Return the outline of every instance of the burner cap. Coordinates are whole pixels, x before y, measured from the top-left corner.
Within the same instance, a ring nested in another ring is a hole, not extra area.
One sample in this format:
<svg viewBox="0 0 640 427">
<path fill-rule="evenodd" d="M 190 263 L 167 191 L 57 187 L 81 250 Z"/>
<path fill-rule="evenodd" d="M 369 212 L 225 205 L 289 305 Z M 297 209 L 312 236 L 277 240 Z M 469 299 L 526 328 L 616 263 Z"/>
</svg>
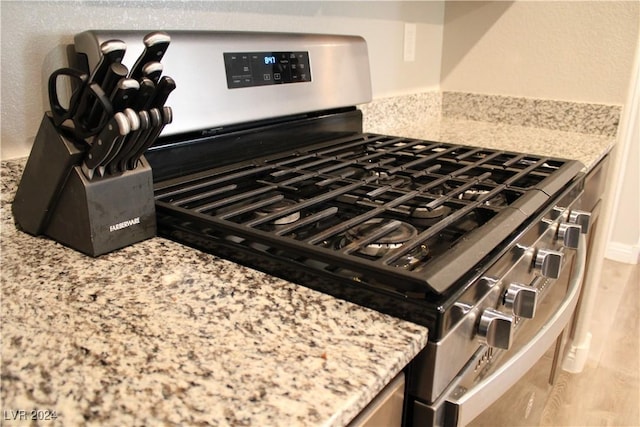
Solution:
<svg viewBox="0 0 640 427">
<path fill-rule="evenodd" d="M 295 202 L 289 199 L 283 199 L 269 205 L 263 207 L 255 213 L 259 216 L 266 216 L 283 211 L 287 209 L 296 204 Z M 289 214 L 279 218 L 273 221 L 273 224 L 278 225 L 285 225 L 293 223 L 300 219 L 300 211 L 296 211 Z"/>
<path fill-rule="evenodd" d="M 465 200 L 476 201 L 484 196 L 490 192 L 490 190 L 483 189 L 477 188 L 471 188 L 466 190 L 462 193 L 457 196 L 461 200 Z M 501 192 L 489 199 L 484 201 L 483 204 L 489 206 L 504 206 L 508 205 L 506 198 Z"/>
<path fill-rule="evenodd" d="M 429 209 L 425 207 L 416 207 L 411 213 L 411 217 L 419 219 L 430 220 L 439 220 L 446 216 L 450 213 L 452 209 L 445 205 L 441 205 L 433 209 Z"/>
<path fill-rule="evenodd" d="M 376 178 L 375 183 L 379 185 L 389 185 L 393 187 L 397 187 L 402 188 L 410 186 L 412 182 L 410 178 L 406 176 L 390 174 L 386 171 L 377 171 L 373 170 L 372 175 Z"/>
<path fill-rule="evenodd" d="M 418 233 L 417 229 L 408 223 L 398 221 L 398 225 L 393 229 L 379 238 L 360 249 L 360 252 L 367 255 L 376 256 L 384 255 L 387 251 L 401 247 L 404 243 L 415 237 Z M 346 231 L 347 238 L 351 241 L 356 241 L 371 235 L 390 222 L 389 220 L 381 218 L 373 218 Z"/>
</svg>

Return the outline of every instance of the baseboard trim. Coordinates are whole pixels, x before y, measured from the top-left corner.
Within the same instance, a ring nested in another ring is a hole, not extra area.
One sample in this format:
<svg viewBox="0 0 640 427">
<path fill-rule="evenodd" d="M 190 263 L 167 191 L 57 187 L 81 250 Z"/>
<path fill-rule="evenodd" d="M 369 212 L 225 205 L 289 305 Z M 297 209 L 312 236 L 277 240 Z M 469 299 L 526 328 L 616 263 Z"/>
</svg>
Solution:
<svg viewBox="0 0 640 427">
<path fill-rule="evenodd" d="M 640 246 L 636 245 L 628 245 L 616 242 L 609 242 L 606 249 L 605 258 L 613 261 L 630 264 L 640 264 Z"/>
<path fill-rule="evenodd" d="M 572 342 L 564 358 L 562 365 L 563 370 L 570 373 L 578 373 L 582 372 L 586 364 L 588 358 L 592 336 L 592 335 L 589 331 L 584 338 L 584 341 L 580 343 Z"/>
</svg>

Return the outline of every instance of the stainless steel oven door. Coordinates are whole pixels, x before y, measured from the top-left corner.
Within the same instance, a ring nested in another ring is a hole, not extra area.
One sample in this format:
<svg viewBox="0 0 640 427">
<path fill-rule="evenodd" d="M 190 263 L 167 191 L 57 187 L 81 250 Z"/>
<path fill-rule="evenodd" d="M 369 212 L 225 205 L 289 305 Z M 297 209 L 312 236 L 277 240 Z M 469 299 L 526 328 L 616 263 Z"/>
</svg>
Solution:
<svg viewBox="0 0 640 427">
<path fill-rule="evenodd" d="M 558 298 L 559 304 L 552 308 L 552 316 L 544 317 L 544 322 L 540 327 L 532 328 L 532 336 L 523 335 L 518 337 L 511 349 L 504 353 L 504 360 L 497 360 L 487 365 L 485 373 L 478 374 L 487 358 L 502 356 L 482 347 L 461 372 L 443 397 L 444 402 L 438 402 L 433 406 L 440 406 L 437 424 L 448 426 L 463 426 L 468 424 L 495 402 L 527 373 L 554 343 L 569 323 L 577 304 L 584 275 L 587 247 L 585 234 L 580 234 L 580 241 L 576 251 L 573 268 L 567 270 L 567 286 L 554 286 L 552 290 L 564 293 L 564 299 Z M 469 378 L 473 378 L 473 385 L 466 387 Z M 549 302 L 555 298 L 547 298 Z"/>
</svg>

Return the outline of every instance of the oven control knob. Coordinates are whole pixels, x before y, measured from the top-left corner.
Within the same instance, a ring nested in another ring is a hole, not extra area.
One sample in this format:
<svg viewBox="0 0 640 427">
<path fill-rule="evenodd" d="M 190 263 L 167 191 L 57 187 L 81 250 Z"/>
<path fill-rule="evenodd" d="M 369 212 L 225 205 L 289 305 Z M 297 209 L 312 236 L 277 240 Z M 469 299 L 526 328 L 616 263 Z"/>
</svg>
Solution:
<svg viewBox="0 0 640 427">
<path fill-rule="evenodd" d="M 558 227 L 558 239 L 562 242 L 563 246 L 569 248 L 574 249 L 578 249 L 579 239 L 582 229 L 581 225 L 577 224 L 565 223 L 560 223 Z"/>
<path fill-rule="evenodd" d="M 509 286 L 504 296 L 504 305 L 511 310 L 515 316 L 531 319 L 534 317 L 536 309 L 538 293 L 536 288 L 522 284 L 512 283 Z"/>
<path fill-rule="evenodd" d="M 504 349 L 508 349 L 510 347 L 513 328 L 512 330 L 513 317 L 496 310 L 488 308 L 483 311 L 478 326 L 478 335 L 479 339 L 482 343 L 490 346 Z"/>
<path fill-rule="evenodd" d="M 534 268 L 538 270 L 542 276 L 551 279 L 557 279 L 560 275 L 564 255 L 562 252 L 545 249 L 539 249 L 536 254 L 534 264 Z"/>
<path fill-rule="evenodd" d="M 578 210 L 572 210 L 569 215 L 568 222 L 574 224 L 581 226 L 583 235 L 588 233 L 590 221 L 591 214 L 592 213 Z"/>
</svg>

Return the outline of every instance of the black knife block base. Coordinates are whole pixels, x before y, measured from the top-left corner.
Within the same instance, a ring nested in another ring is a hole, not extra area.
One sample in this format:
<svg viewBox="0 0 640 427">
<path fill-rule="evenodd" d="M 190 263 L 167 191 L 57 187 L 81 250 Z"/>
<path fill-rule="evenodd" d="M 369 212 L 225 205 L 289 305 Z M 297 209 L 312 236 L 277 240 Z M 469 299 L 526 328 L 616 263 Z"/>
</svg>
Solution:
<svg viewBox="0 0 640 427">
<path fill-rule="evenodd" d="M 155 236 L 156 232 L 156 221 L 151 168 L 142 157 L 141 164 L 134 170 L 126 172 L 116 177 L 88 180 L 78 166 L 74 167 L 59 198 L 57 205 L 50 218 L 45 234 L 59 242 L 92 256 L 97 256 Z"/>
<path fill-rule="evenodd" d="M 152 169 L 143 156 L 135 169 L 111 176 L 86 178 L 80 167 L 84 154 L 78 145 L 58 133 L 49 116 L 45 115 L 35 141 L 20 182 L 12 208 L 14 217 L 20 229 L 34 235 L 45 235 L 65 245 L 94 257 L 128 246 L 156 235 L 156 222 L 153 189 Z"/>
<path fill-rule="evenodd" d="M 74 166 L 81 163 L 84 153 L 80 145 L 61 135 L 53 124 L 50 113 L 46 113 L 43 118 L 28 159 L 12 205 L 13 216 L 22 230 L 34 235 L 43 234 L 52 211 L 70 173 Z"/>
</svg>

